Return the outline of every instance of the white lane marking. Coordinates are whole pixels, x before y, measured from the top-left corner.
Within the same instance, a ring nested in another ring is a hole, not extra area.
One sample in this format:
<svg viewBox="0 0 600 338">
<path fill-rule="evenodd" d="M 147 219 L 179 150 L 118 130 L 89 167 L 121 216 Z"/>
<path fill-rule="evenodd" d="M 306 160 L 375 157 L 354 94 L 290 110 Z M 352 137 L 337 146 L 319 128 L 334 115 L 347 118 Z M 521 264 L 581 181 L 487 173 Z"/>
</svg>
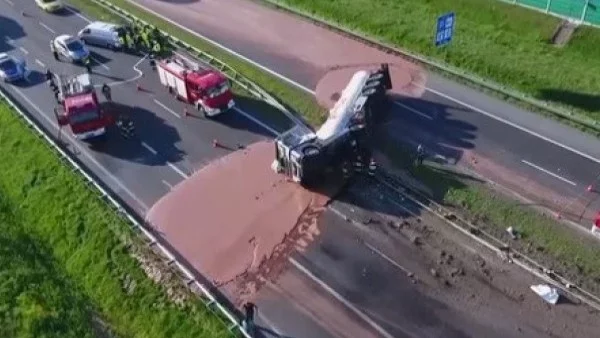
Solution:
<svg viewBox="0 0 600 338">
<path fill-rule="evenodd" d="M 495 120 L 501 122 L 531 135 L 539 138 L 554 145 L 564 149 L 572 152 L 576 154 L 592 161 L 596 163 L 600 164 L 600 160 L 590 155 L 554 140 L 529 129 L 512 122 L 476 107 L 438 91 L 430 88 L 425 89 L 439 96 L 459 104 L 469 109 L 479 113 Z"/>
<path fill-rule="evenodd" d="M 14 6 L 14 3 L 10 0 L 5 0 L 5 2 L 12 6 Z"/>
<path fill-rule="evenodd" d="M 325 290 L 331 295 L 353 312 L 360 318 L 381 334 L 384 338 L 393 338 L 393 335 L 392 335 L 386 331 L 379 325 L 364 313 L 357 308 L 351 303 L 339 294 L 332 288 L 325 283 L 294 259 L 295 258 L 289 257 L 288 261 L 304 274 L 311 279 Z"/>
<path fill-rule="evenodd" d="M 306 92 L 314 95 L 316 92 L 274 71 L 226 47 L 221 44 L 178 23 L 156 12 L 151 9 L 134 1 L 133 4 L 172 24 L 189 33 L 207 41 L 212 44 L 268 73 Z M 600 160 L 566 145 L 521 126 L 476 107 L 431 88 L 424 86 L 425 90 L 452 101 L 472 110 L 479 113 L 527 133 L 583 157 L 600 164 Z"/>
<path fill-rule="evenodd" d="M 252 116 L 240 109 L 236 107 L 232 108 L 237 112 L 251 121 L 257 124 L 273 134 L 278 136 L 280 133 L 276 131 L 276 130 L 269 126 Z"/>
<path fill-rule="evenodd" d="M 170 184 L 170 183 L 163 179 L 162 182 L 164 184 L 170 189 L 168 190 L 172 190 L 173 189 L 173 185 Z"/>
<path fill-rule="evenodd" d="M 110 70 L 110 68 L 106 65 L 95 58 L 91 56 L 90 55 L 90 59 L 94 61 L 94 62 L 107 70 Z"/>
<path fill-rule="evenodd" d="M 166 161 L 166 164 L 174 171 L 185 179 L 189 178 L 189 175 L 187 174 L 174 164 L 170 161 Z M 158 151 L 157 151 L 145 142 L 140 142 L 143 147 L 154 155 L 158 155 Z"/>
<path fill-rule="evenodd" d="M 75 147 L 95 165 L 103 172 L 103 174 L 112 179 L 118 186 L 122 190 L 126 193 L 144 209 L 144 213 L 149 209 L 147 205 L 130 190 L 115 176 L 103 166 L 90 154 L 83 148 L 77 147 L 77 141 L 72 138 L 68 133 L 63 133 L 69 140 L 71 144 Z M 34 103 L 24 94 L 18 88 L 14 88 L 15 92 L 20 96 L 32 107 L 37 111 L 39 115 L 43 118 L 52 126 L 57 130 L 59 129 L 55 121 L 54 121 L 49 117 Z"/>
<path fill-rule="evenodd" d="M 56 32 L 51 28 L 42 22 L 39 22 L 40 25 L 47 30 L 53 34 L 56 34 Z"/>
<path fill-rule="evenodd" d="M 393 103 L 398 106 L 416 114 L 420 116 L 429 120 L 433 120 L 433 117 L 430 116 L 411 107 L 396 101 L 393 102 Z"/>
<path fill-rule="evenodd" d="M 573 186 L 574 186 L 578 185 L 576 183 L 561 176 L 541 167 L 530 162 L 525 160 L 520 161 L 529 166 L 547 174 Z"/>
<path fill-rule="evenodd" d="M 106 85 L 108 85 L 112 87 L 128 83 L 135 81 L 143 76 L 143 72 L 138 68 L 139 64 L 148 56 L 143 56 L 133 67 L 133 69 L 139 74 L 132 78 L 126 80 L 118 81 L 111 82 Z M 98 84 L 93 87 L 97 88 L 101 88 L 103 86 L 100 84 Z"/>
<path fill-rule="evenodd" d="M 22 52 L 26 55 L 30 54 L 29 53 L 24 47 L 19 47 L 19 48 L 21 51 Z"/>
<path fill-rule="evenodd" d="M 35 59 L 35 62 L 43 68 L 46 68 L 45 64 L 38 59 Z"/>
<path fill-rule="evenodd" d="M 364 241 L 365 246 L 369 247 L 368 248 L 388 262 L 402 271 L 407 275 L 412 273 L 412 272 L 405 268 L 385 254 L 379 250 L 368 243 Z"/>
<path fill-rule="evenodd" d="M 165 105 L 156 99 L 153 99 L 154 102 L 168 112 L 178 118 L 181 118 L 181 116 Z"/>
<path fill-rule="evenodd" d="M 65 6 L 65 9 L 73 14 L 77 16 L 88 23 L 91 23 L 92 21 L 75 10 L 74 10 L 70 7 L 69 6 Z"/>
<path fill-rule="evenodd" d="M 141 144 L 143 147 L 154 155 L 157 155 L 158 153 L 157 151 L 150 146 L 144 142 L 141 142 Z"/>
</svg>

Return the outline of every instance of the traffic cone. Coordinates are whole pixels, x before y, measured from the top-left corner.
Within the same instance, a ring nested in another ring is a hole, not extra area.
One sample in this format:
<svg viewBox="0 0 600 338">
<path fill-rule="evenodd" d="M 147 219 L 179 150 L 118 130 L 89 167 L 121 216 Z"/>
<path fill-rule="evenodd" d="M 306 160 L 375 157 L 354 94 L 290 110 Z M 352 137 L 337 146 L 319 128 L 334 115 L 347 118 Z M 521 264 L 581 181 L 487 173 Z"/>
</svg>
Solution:
<svg viewBox="0 0 600 338">
<path fill-rule="evenodd" d="M 215 139 L 213 141 L 213 147 L 215 148 L 220 147 L 220 143 Z"/>
<path fill-rule="evenodd" d="M 589 192 L 592 192 L 593 190 L 593 186 L 591 185 L 589 185 L 586 190 Z"/>
<path fill-rule="evenodd" d="M 138 83 L 136 83 L 136 87 L 137 91 L 142 91 L 142 88 L 140 84 Z"/>
</svg>

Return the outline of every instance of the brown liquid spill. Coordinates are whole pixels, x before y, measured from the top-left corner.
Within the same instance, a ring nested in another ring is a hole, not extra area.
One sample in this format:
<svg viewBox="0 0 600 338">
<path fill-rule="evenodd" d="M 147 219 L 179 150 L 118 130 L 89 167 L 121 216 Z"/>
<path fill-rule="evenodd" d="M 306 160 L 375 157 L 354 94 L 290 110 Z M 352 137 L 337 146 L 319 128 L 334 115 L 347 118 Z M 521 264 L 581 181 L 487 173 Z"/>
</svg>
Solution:
<svg viewBox="0 0 600 338">
<path fill-rule="evenodd" d="M 329 200 L 331 193 L 311 192 L 271 170 L 270 165 L 274 158 L 274 144 L 264 141 L 251 145 L 243 150 L 236 151 L 207 165 L 191 177 L 177 186 L 154 205 L 147 215 L 147 220 L 196 270 L 219 286 L 227 286 L 228 291 L 237 297 L 250 298 L 266 280 L 275 279 L 283 269 L 288 257 L 294 250 L 306 247 L 319 233 L 316 220 Z M 337 185 L 329 191 L 335 192 Z"/>
</svg>

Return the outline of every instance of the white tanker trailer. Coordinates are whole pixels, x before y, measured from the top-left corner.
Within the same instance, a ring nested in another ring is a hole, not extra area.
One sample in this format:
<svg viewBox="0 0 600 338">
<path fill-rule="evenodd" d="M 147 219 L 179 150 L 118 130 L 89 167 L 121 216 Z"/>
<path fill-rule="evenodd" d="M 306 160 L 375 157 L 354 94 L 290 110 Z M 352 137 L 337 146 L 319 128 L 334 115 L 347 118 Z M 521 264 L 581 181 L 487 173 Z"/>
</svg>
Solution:
<svg viewBox="0 0 600 338">
<path fill-rule="evenodd" d="M 314 185 L 324 178 L 326 173 L 334 173 L 338 170 L 347 171 L 348 166 L 355 167 L 365 166 L 369 160 L 371 152 L 370 137 L 373 126 L 373 116 L 384 111 L 386 99 L 386 91 L 392 88 L 388 65 L 383 63 L 379 70 L 371 72 L 363 70 L 355 73 L 330 112 L 327 121 L 315 132 L 304 125 L 298 125 L 279 136 L 275 142 L 276 150 L 275 159 L 272 165 L 272 169 L 288 176 L 294 181 L 304 185 Z"/>
</svg>

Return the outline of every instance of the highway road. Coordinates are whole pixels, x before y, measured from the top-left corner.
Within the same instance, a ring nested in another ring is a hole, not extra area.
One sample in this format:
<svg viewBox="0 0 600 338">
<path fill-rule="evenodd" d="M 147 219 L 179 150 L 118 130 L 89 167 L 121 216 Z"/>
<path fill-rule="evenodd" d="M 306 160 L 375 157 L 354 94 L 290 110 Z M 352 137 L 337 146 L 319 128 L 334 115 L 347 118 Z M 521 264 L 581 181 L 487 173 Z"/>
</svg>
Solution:
<svg viewBox="0 0 600 338">
<path fill-rule="evenodd" d="M 543 194 L 545 201 L 564 206 L 581 198 L 589 185 L 598 183 L 597 178 L 600 173 L 600 140 L 576 130 L 434 74 L 429 72 L 423 96 L 416 98 L 404 98 L 397 101 L 392 121 L 387 126 L 392 137 L 411 144 L 422 143 L 429 151 L 446 157 L 450 163 L 467 162 L 471 156 L 485 159 L 489 166 L 481 170 L 489 178 L 504 184 L 530 197 Z M 358 52 L 370 55 L 383 54 L 374 49 L 282 12 L 261 6 L 258 2 L 245 0 L 219 1 L 215 0 L 166 2 L 157 0 L 133 0 L 139 5 L 170 20 L 175 19 L 180 26 L 210 39 L 306 92 L 313 93 L 319 81 L 330 66 L 351 64 Z M 231 13 L 238 13 L 235 26 L 230 24 Z M 587 210 L 592 211 L 599 204 L 595 203 Z"/>
<path fill-rule="evenodd" d="M 402 257 L 409 260 L 409 255 L 399 255 L 401 244 L 391 242 L 385 232 L 368 234 L 369 246 L 365 245 L 365 230 L 349 224 L 338 212 L 353 212 L 347 203 L 336 202 L 324 215 L 322 221 L 327 227 L 319 237 L 319 241 L 301 253 L 296 253 L 290 258 L 288 269 L 273 283 L 264 288 L 257 296 L 258 320 L 264 337 L 355 337 L 358 331 L 361 337 L 421 337 L 442 332 L 444 337 L 467 337 L 471 336 L 506 337 L 521 319 L 507 314 L 504 324 L 490 323 L 484 318 L 478 318 L 462 309 L 442 305 L 411 284 L 402 271 L 398 271 L 388 257 Z M 65 131 L 60 135 L 71 151 L 109 187 L 142 216 L 161 197 L 177 184 L 208 162 L 227 153 L 225 149 L 212 147 L 212 140 L 217 139 L 224 144 L 250 144 L 285 129 L 285 125 L 273 124 L 260 113 L 260 103 L 239 100 L 239 109 L 214 120 L 181 116 L 186 105 L 176 101 L 161 88 L 156 77 L 143 57 L 91 47 L 93 54 L 93 79 L 97 85 L 107 81 L 113 88 L 113 99 L 120 104 L 115 109 L 130 111 L 138 130 L 139 140 L 125 140 L 111 130 L 107 142 L 88 144 L 76 141 Z M 56 73 L 68 75 L 82 72 L 83 68 L 64 62 L 55 62 L 47 46 L 51 38 L 62 33 L 75 33 L 85 25 L 88 18 L 73 11 L 58 15 L 41 13 L 32 3 L 20 3 L 1 0 L 0 5 L 0 24 L 2 31 L 0 50 L 20 55 L 27 60 L 32 70 L 27 82 L 11 85 L 0 84 L 46 129 L 56 136 L 58 132 L 52 111 L 54 99 L 50 90 L 44 83 L 42 74 L 47 67 Z M 394 214 L 421 213 L 416 206 L 406 200 L 399 203 Z M 365 219 L 373 217 L 369 211 L 356 211 L 355 217 Z M 403 252 L 410 252 L 409 245 L 404 244 Z M 136 89 L 137 82 L 142 86 L 142 92 Z"/>
</svg>

